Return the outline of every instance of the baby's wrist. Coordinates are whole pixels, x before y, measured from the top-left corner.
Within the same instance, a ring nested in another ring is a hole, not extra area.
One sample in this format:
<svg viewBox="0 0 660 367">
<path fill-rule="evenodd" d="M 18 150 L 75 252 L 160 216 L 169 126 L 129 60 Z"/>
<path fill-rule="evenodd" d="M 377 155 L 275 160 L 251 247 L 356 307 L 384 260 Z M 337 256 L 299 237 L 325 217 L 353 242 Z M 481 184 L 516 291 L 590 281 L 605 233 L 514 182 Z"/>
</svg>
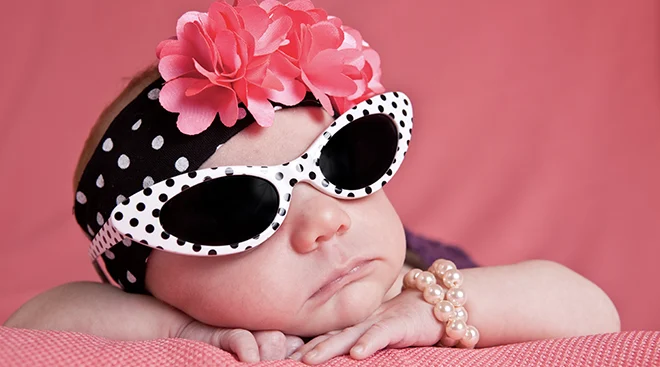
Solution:
<svg viewBox="0 0 660 367">
<path fill-rule="evenodd" d="M 462 287 L 463 275 L 450 260 L 438 259 L 433 264 L 426 272 L 419 269 L 412 269 L 403 277 L 404 289 L 416 289 L 422 292 L 424 301 L 433 306 L 433 313 L 436 319 L 444 325 L 444 334 L 440 340 L 440 345 L 450 347 L 457 346 L 465 348 L 474 348 L 479 340 L 479 332 L 476 327 L 467 324 L 468 318 L 468 313 L 465 307 L 467 300 L 467 295 Z"/>
</svg>

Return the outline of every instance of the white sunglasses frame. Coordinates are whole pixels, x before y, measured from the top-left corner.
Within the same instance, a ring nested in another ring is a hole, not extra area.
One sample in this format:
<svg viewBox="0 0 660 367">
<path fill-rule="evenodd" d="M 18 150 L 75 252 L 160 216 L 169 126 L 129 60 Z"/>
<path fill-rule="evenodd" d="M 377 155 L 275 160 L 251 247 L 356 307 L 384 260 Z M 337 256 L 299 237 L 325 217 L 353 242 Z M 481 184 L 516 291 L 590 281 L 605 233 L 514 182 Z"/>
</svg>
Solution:
<svg viewBox="0 0 660 367">
<path fill-rule="evenodd" d="M 89 249 L 89 255 L 92 261 L 108 250 L 122 242 L 128 246 L 134 242 L 155 249 L 183 255 L 202 256 L 212 256 L 236 254 L 258 246 L 264 242 L 274 234 L 286 217 L 289 209 L 293 187 L 300 182 L 307 182 L 323 193 L 339 199 L 355 199 L 367 196 L 381 189 L 398 170 L 408 149 L 412 133 L 413 115 L 410 99 L 403 92 L 388 92 L 373 97 L 358 104 L 337 118 L 309 147 L 301 156 L 287 163 L 273 166 L 227 166 L 207 168 L 189 172 L 161 181 L 132 195 L 114 208 L 109 218 L 93 239 Z M 209 180 L 232 175 L 249 175 L 265 179 L 276 188 L 279 198 L 279 208 L 274 220 L 263 232 L 252 238 L 235 244 L 224 246 L 215 246 L 196 244 L 182 240 L 164 231 L 160 222 L 160 210 L 172 198 L 186 189 Z M 322 151 L 334 134 L 350 123 L 363 117 L 376 114 L 381 114 L 391 118 L 398 134 L 397 147 L 393 161 L 387 172 L 371 185 L 355 190 L 350 190 L 337 187 L 327 180 L 318 166 L 318 160 Z"/>
</svg>

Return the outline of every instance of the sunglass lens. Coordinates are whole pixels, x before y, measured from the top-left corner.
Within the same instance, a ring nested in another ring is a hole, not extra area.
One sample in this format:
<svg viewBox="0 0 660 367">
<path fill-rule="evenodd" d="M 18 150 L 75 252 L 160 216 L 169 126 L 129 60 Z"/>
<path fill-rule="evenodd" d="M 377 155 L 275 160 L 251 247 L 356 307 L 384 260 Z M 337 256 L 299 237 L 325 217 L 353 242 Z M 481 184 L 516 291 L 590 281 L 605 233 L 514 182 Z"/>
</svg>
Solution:
<svg viewBox="0 0 660 367">
<path fill-rule="evenodd" d="M 278 210 L 279 198 L 276 188 L 268 181 L 258 177 L 243 175 L 236 175 L 209 180 L 188 189 L 175 196 L 163 206 L 160 216 L 161 225 L 166 232 L 188 242 L 211 246 L 227 246 L 250 239 L 264 231 L 272 222 Z"/>
<path fill-rule="evenodd" d="M 351 190 L 361 189 L 372 184 L 386 173 L 391 166 L 396 152 L 397 142 L 397 131 L 392 120 L 389 116 L 381 114 L 375 114 L 362 117 L 348 124 L 331 137 L 327 145 L 322 149 L 319 164 L 321 170 L 328 180 L 338 187 Z"/>
</svg>

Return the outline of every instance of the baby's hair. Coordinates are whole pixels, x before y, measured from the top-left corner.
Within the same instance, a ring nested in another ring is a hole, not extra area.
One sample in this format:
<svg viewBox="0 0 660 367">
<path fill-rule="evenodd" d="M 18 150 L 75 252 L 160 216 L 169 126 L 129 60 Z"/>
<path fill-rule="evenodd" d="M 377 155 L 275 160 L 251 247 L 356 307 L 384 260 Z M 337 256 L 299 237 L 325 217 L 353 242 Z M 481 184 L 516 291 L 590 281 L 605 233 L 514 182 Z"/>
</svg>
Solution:
<svg viewBox="0 0 660 367">
<path fill-rule="evenodd" d="M 78 160 L 73 179 L 73 190 L 76 191 L 83 172 L 93 153 L 110 124 L 119 113 L 145 88 L 151 83 L 157 79 L 159 75 L 157 65 L 153 64 L 146 68 L 134 76 L 118 96 L 104 109 L 91 129 Z"/>
</svg>

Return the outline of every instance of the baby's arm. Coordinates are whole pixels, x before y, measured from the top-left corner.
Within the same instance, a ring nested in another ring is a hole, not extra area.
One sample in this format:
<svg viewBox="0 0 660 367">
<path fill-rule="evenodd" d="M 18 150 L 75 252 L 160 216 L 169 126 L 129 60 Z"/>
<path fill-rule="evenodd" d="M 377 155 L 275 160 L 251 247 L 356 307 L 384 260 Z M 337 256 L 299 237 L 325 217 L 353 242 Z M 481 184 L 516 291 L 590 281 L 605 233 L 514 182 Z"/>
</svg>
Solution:
<svg viewBox="0 0 660 367">
<path fill-rule="evenodd" d="M 463 288 L 468 296 L 468 324 L 477 327 L 481 336 L 477 347 L 485 347 L 548 338 L 567 337 L 620 331 L 620 326 L 618 314 L 612 302 L 602 290 L 583 277 L 563 266 L 549 261 L 534 260 L 512 265 L 460 270 L 464 276 Z M 422 293 L 416 290 L 406 290 L 383 304 L 371 317 L 359 324 L 341 331 L 322 335 L 311 341 L 294 354 L 293 358 L 316 364 L 338 355 L 350 353 L 354 358 L 362 359 L 385 347 L 429 346 L 436 343 L 444 331 L 444 327 L 433 315 L 432 306 L 423 300 Z"/>
<path fill-rule="evenodd" d="M 462 270 L 465 277 L 463 285 L 468 297 L 469 324 L 475 325 L 481 332 L 479 346 L 483 347 L 531 340 L 596 334 L 620 331 L 620 321 L 617 311 L 609 297 L 596 285 L 573 271 L 561 265 L 550 261 L 534 260 L 511 265 L 469 269 Z"/>
<path fill-rule="evenodd" d="M 303 343 L 300 338 L 285 335 L 278 331 L 249 332 L 245 330 L 216 328 L 196 321 L 180 311 L 150 296 L 126 293 L 107 284 L 88 282 L 78 282 L 63 285 L 42 293 L 26 303 L 3 324 L 8 327 L 80 332 L 117 340 L 146 340 L 175 337 L 206 342 L 227 351 L 235 353 L 241 361 L 254 362 L 261 360 L 284 359 Z"/>
</svg>

